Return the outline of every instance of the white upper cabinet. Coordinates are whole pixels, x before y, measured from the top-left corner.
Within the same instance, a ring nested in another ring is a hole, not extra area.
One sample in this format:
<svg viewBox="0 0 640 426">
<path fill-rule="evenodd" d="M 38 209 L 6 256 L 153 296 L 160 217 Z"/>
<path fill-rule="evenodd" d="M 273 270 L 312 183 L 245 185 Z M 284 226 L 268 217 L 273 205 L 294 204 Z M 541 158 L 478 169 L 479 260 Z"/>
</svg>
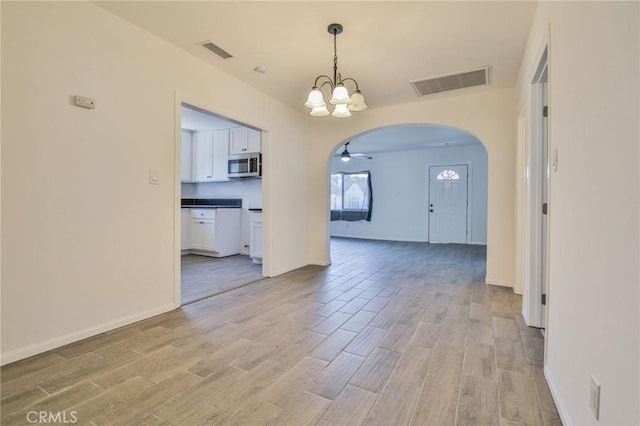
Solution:
<svg viewBox="0 0 640 426">
<path fill-rule="evenodd" d="M 244 127 L 230 128 L 229 151 L 229 155 L 243 154 L 248 153 L 257 153 L 261 152 L 261 132 L 256 130 Z"/>
<path fill-rule="evenodd" d="M 188 130 L 181 130 L 181 182 L 192 182 L 192 132 Z"/>
<path fill-rule="evenodd" d="M 194 133 L 193 144 L 193 181 L 199 182 L 212 181 L 213 179 L 213 136 L 212 132 L 199 132 Z"/>
<path fill-rule="evenodd" d="M 229 131 L 225 129 L 211 132 L 197 132 L 193 134 L 192 148 L 193 152 L 193 158 L 192 181 L 197 182 L 205 182 L 228 181 Z"/>
<path fill-rule="evenodd" d="M 229 181 L 228 170 L 229 141 L 229 129 L 213 131 L 213 181 Z"/>
</svg>

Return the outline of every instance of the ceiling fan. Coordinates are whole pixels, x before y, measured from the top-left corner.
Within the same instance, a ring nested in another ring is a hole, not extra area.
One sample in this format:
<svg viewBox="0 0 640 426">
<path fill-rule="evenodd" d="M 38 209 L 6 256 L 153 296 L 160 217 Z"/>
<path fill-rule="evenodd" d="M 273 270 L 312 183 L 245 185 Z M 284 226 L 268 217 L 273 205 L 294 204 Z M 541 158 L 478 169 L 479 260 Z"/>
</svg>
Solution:
<svg viewBox="0 0 640 426">
<path fill-rule="evenodd" d="M 347 162 L 352 158 L 372 159 L 372 157 L 363 153 L 350 153 L 348 150 L 348 146 L 350 142 L 346 142 L 344 146 L 344 150 L 339 154 L 334 154 L 334 157 L 340 157 L 343 162 Z"/>
</svg>

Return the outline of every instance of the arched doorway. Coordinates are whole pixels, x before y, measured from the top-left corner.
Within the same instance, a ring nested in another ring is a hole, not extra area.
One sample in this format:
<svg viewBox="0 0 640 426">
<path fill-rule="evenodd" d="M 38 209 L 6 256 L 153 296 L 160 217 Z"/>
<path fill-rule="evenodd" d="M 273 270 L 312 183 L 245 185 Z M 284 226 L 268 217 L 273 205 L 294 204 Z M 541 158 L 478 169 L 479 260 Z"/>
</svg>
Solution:
<svg viewBox="0 0 640 426">
<path fill-rule="evenodd" d="M 453 242 L 465 244 L 487 245 L 487 229 L 488 157 L 485 148 L 478 138 L 468 132 L 450 127 L 428 124 L 406 124 L 375 129 L 357 135 L 337 145 L 330 162 L 330 237 L 340 237 L 377 240 L 423 242 Z M 449 240 L 436 235 L 436 222 L 446 224 L 445 228 L 456 228 L 456 238 Z M 458 210 L 450 210 L 445 214 L 444 201 L 460 204 Z M 354 210 L 370 209 L 369 215 L 349 213 Z M 371 187 L 371 204 L 362 197 Z M 343 162 L 346 142 L 349 161 Z"/>
</svg>

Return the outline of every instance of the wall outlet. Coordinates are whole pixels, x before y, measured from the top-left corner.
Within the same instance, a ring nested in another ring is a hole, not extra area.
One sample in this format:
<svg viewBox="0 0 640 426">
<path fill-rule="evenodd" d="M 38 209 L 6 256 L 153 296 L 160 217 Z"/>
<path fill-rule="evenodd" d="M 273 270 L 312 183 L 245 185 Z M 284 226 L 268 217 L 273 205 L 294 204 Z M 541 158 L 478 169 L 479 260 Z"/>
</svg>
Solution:
<svg viewBox="0 0 640 426">
<path fill-rule="evenodd" d="M 590 393 L 589 404 L 592 411 L 596 420 L 599 420 L 600 394 L 601 389 L 599 384 L 595 380 L 592 375 L 590 386 Z"/>
<path fill-rule="evenodd" d="M 76 95 L 74 99 L 74 104 L 77 106 L 89 109 L 95 109 L 95 100 L 87 97 L 79 96 L 81 95 Z"/>
</svg>

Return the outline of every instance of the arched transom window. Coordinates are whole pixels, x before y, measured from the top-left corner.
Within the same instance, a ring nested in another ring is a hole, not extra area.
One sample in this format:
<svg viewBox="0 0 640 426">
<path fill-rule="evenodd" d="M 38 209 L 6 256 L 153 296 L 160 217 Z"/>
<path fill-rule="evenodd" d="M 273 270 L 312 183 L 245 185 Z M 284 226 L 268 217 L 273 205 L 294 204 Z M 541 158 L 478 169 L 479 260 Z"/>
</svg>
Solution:
<svg viewBox="0 0 640 426">
<path fill-rule="evenodd" d="M 448 169 L 443 171 L 438 174 L 436 178 L 438 181 L 447 180 L 459 180 L 460 178 L 458 174 L 453 170 Z"/>
</svg>

